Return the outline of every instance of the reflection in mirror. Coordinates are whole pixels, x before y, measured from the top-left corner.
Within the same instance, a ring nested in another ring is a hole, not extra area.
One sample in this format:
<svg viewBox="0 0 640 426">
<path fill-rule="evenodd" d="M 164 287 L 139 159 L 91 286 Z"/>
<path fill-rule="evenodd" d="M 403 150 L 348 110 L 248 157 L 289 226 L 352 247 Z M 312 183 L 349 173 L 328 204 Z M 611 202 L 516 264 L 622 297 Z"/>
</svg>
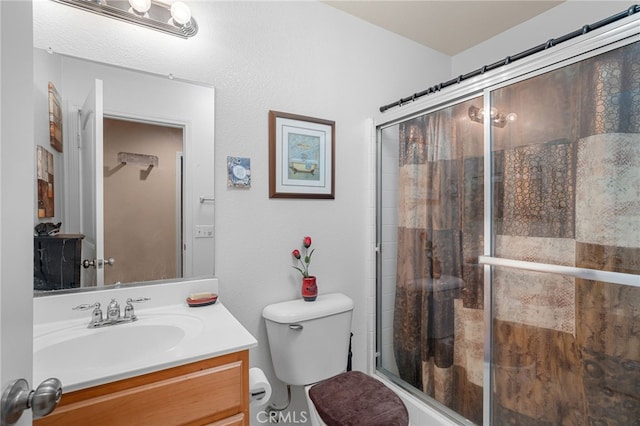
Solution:
<svg viewBox="0 0 640 426">
<path fill-rule="evenodd" d="M 114 263 L 104 268 L 104 283 L 134 282 L 176 278 L 182 277 L 182 173 L 183 129 L 166 125 L 138 122 L 105 117 L 103 123 L 104 144 L 103 149 L 104 251 L 106 259 L 113 258 Z"/>
<path fill-rule="evenodd" d="M 150 74 L 92 62 L 35 49 L 34 54 L 36 148 L 38 153 L 36 190 L 37 208 L 34 213 L 34 291 L 38 295 L 61 291 L 96 289 L 115 284 L 153 282 L 213 275 L 213 233 L 193 231 L 213 228 L 213 204 L 200 202 L 201 197 L 213 199 L 213 88 Z M 52 86 L 57 96 L 55 104 L 51 102 Z"/>
</svg>

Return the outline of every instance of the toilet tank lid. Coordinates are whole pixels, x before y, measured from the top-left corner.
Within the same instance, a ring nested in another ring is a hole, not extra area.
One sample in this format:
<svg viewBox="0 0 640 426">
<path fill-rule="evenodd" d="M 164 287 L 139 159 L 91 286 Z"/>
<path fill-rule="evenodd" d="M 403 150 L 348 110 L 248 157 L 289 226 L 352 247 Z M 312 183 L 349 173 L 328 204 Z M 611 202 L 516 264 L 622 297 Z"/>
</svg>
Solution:
<svg viewBox="0 0 640 426">
<path fill-rule="evenodd" d="M 281 323 L 292 323 L 324 317 L 352 310 L 354 305 L 352 299 L 345 295 L 340 293 L 331 293 L 327 294 L 319 295 L 315 301 L 309 302 L 299 299 L 268 305 L 263 310 L 263 317 L 274 322 Z"/>
</svg>

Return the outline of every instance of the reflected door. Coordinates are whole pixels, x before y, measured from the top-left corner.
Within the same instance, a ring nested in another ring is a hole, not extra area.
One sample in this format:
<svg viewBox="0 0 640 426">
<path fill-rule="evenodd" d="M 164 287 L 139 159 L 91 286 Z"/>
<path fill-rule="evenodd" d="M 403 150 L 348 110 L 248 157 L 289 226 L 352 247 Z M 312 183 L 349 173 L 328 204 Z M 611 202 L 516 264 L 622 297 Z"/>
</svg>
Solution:
<svg viewBox="0 0 640 426">
<path fill-rule="evenodd" d="M 81 280 L 83 286 L 104 286 L 104 269 L 103 190 L 103 134 L 103 81 L 96 78 L 94 87 L 88 94 L 80 112 L 81 130 L 80 140 L 81 162 L 80 168 L 81 184 L 81 203 L 82 207 L 81 226 L 81 231 L 85 236 L 82 249 L 83 266 Z"/>
</svg>

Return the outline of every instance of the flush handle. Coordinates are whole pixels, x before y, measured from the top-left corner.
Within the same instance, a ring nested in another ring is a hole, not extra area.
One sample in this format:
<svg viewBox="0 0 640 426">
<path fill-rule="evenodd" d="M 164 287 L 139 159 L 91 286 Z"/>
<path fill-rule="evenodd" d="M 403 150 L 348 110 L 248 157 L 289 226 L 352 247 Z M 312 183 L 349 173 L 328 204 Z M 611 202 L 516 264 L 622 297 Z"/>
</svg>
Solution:
<svg viewBox="0 0 640 426">
<path fill-rule="evenodd" d="M 11 383 L 5 390 L 2 396 L 2 426 L 7 426 L 14 425 L 20 418 L 24 410 L 31 408 L 35 418 L 43 417 L 51 413 L 60 401 L 62 394 L 62 385 L 59 379 L 55 378 L 49 378 L 41 383 L 35 390 L 30 390 L 28 383 L 25 379 L 18 379 Z"/>
<path fill-rule="evenodd" d="M 299 324 L 290 324 L 289 327 L 292 330 L 299 331 L 303 330 L 303 325 Z"/>
</svg>

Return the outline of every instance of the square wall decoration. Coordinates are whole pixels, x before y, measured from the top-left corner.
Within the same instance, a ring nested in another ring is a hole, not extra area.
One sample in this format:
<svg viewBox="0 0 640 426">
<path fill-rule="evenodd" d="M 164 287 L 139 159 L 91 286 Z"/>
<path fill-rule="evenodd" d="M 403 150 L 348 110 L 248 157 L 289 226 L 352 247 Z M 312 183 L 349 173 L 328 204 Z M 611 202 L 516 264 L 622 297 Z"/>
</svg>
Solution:
<svg viewBox="0 0 640 426">
<path fill-rule="evenodd" d="M 227 186 L 237 188 L 251 188 L 251 177 L 250 158 L 238 157 L 233 157 L 229 156 L 227 159 L 228 175 Z"/>
</svg>

